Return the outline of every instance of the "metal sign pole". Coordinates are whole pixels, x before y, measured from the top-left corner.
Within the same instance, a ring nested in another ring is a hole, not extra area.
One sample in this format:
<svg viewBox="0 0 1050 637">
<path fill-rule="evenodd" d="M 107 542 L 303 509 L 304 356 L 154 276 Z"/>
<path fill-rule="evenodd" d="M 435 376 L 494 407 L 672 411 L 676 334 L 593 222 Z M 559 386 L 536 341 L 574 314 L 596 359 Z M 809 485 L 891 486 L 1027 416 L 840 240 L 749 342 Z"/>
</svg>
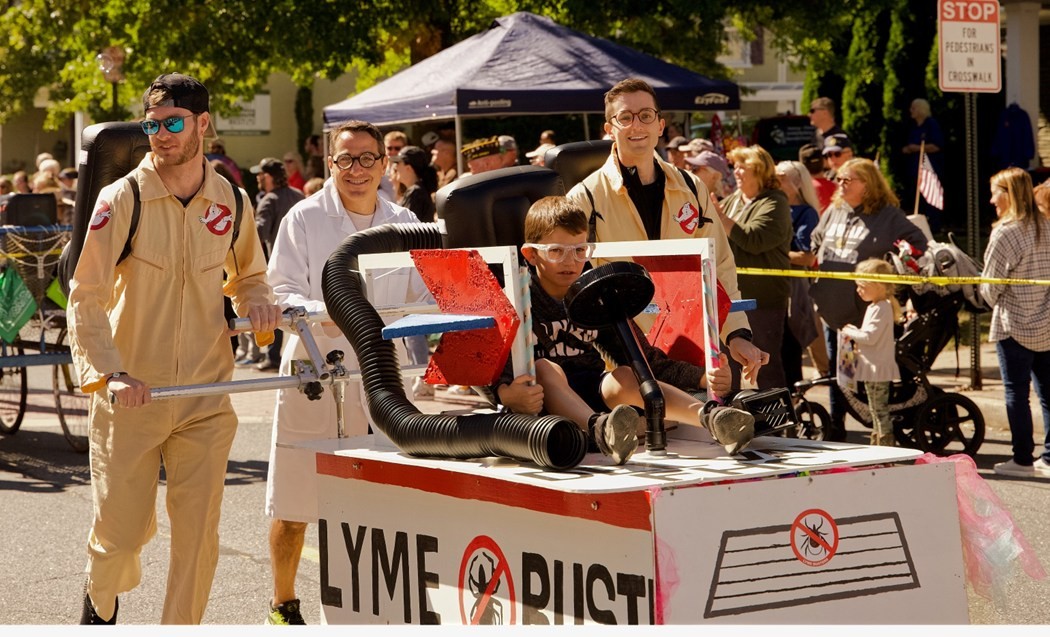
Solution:
<svg viewBox="0 0 1050 637">
<path fill-rule="evenodd" d="M 977 259 L 981 259 L 981 232 L 978 203 L 979 199 L 978 152 L 976 104 L 976 93 L 967 91 L 964 95 L 965 111 L 966 162 L 967 202 L 967 248 L 970 255 Z M 982 390 L 982 379 L 980 359 L 981 335 L 979 314 L 970 312 L 970 337 L 971 348 L 970 388 L 974 390 Z"/>
</svg>

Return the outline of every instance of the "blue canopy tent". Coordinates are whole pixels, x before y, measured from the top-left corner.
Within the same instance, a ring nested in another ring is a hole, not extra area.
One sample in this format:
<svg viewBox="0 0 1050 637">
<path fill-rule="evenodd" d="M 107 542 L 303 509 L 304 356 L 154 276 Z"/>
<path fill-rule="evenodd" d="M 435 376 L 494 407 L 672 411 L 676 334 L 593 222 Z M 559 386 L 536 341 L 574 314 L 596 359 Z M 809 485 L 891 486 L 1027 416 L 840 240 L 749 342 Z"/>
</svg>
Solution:
<svg viewBox="0 0 1050 637">
<path fill-rule="evenodd" d="M 739 87 L 731 82 L 712 79 L 632 49 L 558 25 L 550 19 L 523 11 L 495 19 L 490 28 L 430 57 L 352 97 L 324 108 L 325 129 L 331 129 L 346 121 L 358 118 L 380 126 L 449 119 L 456 120 L 457 149 L 461 147 L 461 117 L 582 113 L 603 113 L 603 94 L 623 78 L 638 77 L 652 84 L 662 110 L 689 112 L 711 110 L 739 110 Z"/>
</svg>

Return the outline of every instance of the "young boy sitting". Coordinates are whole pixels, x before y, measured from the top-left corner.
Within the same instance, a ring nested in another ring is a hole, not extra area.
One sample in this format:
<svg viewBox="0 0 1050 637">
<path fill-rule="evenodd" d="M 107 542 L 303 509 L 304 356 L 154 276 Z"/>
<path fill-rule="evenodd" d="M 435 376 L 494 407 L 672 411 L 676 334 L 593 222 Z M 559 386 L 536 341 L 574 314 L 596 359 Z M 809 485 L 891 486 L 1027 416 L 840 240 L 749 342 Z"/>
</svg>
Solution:
<svg viewBox="0 0 1050 637">
<path fill-rule="evenodd" d="M 569 318 L 563 300 L 570 286 L 578 279 L 594 248 L 587 240 L 587 219 L 585 213 L 564 197 L 546 197 L 533 203 L 525 218 L 525 243 L 521 251 L 533 269 L 530 291 L 535 340 L 536 376 L 522 375 L 512 379 L 509 365 L 495 385 L 494 393 L 505 407 L 516 413 L 538 414 L 542 411 L 570 419 L 587 432 L 599 450 L 620 465 L 627 461 L 637 448 L 639 434 L 645 431 L 645 420 L 634 407 L 645 408 L 637 381 L 612 329 L 590 330 L 576 327 Z M 754 418 L 750 413 L 709 401 L 705 405 L 681 388 L 703 388 L 718 396 L 727 396 L 732 386 L 727 357 L 722 353 L 720 367 L 705 374 L 702 367 L 671 359 L 638 334 L 647 359 L 663 393 L 667 419 L 706 428 L 730 455 L 744 449 L 754 436 Z M 615 362 L 618 367 L 607 373 L 603 354 Z"/>
</svg>

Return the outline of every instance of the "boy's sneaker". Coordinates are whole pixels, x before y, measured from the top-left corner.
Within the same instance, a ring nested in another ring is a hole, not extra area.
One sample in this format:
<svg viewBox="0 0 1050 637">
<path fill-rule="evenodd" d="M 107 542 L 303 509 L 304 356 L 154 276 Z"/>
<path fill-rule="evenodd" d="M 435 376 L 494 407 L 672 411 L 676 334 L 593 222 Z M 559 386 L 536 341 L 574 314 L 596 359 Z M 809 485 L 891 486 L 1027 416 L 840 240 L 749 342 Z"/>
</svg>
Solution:
<svg viewBox="0 0 1050 637">
<path fill-rule="evenodd" d="M 103 620 L 96 612 L 87 590 L 87 582 L 85 582 L 82 615 L 80 621 L 80 625 L 116 625 L 117 612 L 119 609 L 119 597 L 115 601 L 114 612 L 113 617 L 109 620 Z"/>
<path fill-rule="evenodd" d="M 300 599 L 294 599 L 280 604 L 276 607 L 270 606 L 270 611 L 267 617 L 267 625 L 306 625 L 300 611 Z"/>
<path fill-rule="evenodd" d="M 720 405 L 713 401 L 708 401 L 701 410 L 700 419 L 700 424 L 707 429 L 719 444 L 723 445 L 728 455 L 734 455 L 746 448 L 754 437 L 754 416 L 748 412 L 737 408 Z"/>
<path fill-rule="evenodd" d="M 1033 465 L 1022 465 L 1017 463 L 1012 459 L 1007 461 L 995 464 L 993 468 L 996 474 L 1017 477 L 1032 477 L 1036 474 Z"/>
<path fill-rule="evenodd" d="M 592 437 L 599 451 L 603 454 L 610 457 L 618 465 L 622 465 L 633 455 L 638 445 L 637 431 L 639 424 L 640 417 L 633 407 L 625 404 L 616 406 L 610 413 L 595 414 L 592 418 L 592 423 L 589 428 Z"/>
</svg>

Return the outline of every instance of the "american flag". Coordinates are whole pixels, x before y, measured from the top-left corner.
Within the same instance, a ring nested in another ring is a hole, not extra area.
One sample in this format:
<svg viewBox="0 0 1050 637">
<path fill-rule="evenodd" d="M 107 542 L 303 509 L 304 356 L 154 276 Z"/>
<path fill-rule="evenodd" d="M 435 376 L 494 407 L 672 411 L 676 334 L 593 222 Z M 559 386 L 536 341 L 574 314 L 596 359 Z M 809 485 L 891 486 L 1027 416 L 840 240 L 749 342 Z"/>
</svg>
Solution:
<svg viewBox="0 0 1050 637">
<path fill-rule="evenodd" d="M 919 176 L 920 181 L 919 188 L 924 199 L 932 206 L 943 211 L 944 200 L 944 192 L 942 187 L 929 159 L 928 155 L 923 154 L 922 163 L 920 167 Z"/>
</svg>

